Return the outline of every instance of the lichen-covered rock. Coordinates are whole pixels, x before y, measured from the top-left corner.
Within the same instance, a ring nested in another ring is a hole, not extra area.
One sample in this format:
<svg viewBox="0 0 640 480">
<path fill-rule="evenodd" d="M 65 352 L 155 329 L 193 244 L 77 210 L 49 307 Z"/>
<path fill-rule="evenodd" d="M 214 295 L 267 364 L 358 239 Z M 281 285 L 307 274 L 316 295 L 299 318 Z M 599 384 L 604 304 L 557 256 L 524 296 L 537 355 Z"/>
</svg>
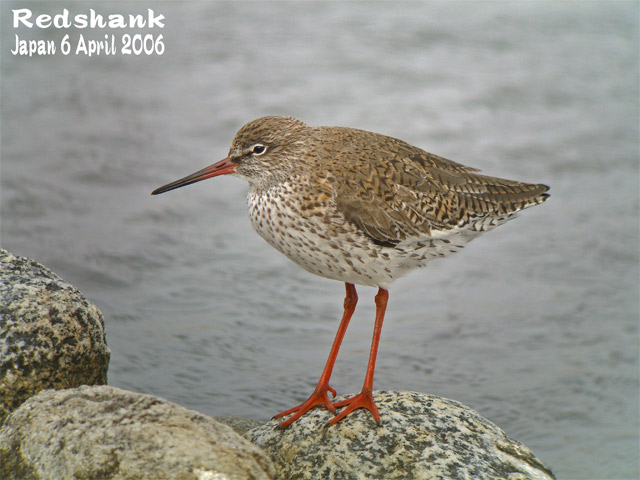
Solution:
<svg viewBox="0 0 640 480">
<path fill-rule="evenodd" d="M 29 397 L 44 389 L 58 389 L 74 387 L 85 384 L 89 385 L 106 384 L 110 353 L 106 341 L 102 315 L 96 306 L 86 300 L 77 289 L 40 264 L 28 258 L 15 256 L 0 248 L 0 424 L 6 415 L 16 408 Z"/>
<path fill-rule="evenodd" d="M 548 480 L 554 478 L 550 470 L 541 463 L 526 446 L 507 437 L 503 431 L 471 409 L 455 401 L 416 392 L 388 392 L 378 391 L 373 394 L 381 416 L 381 426 L 376 425 L 368 411 L 358 410 L 331 427 L 326 426 L 332 415 L 327 409 L 319 408 L 311 411 L 285 430 L 277 429 L 278 420 L 273 420 L 246 433 L 245 436 L 265 450 L 275 462 L 279 478 L 290 480 L 307 479 L 345 480 L 352 479 L 453 479 Z"/>
<path fill-rule="evenodd" d="M 0 430 L 0 478 L 7 480 L 64 480 L 69 479 L 134 480 L 223 480 L 274 479 L 274 467 L 264 452 L 236 433 L 229 427 L 211 418 L 154 396 L 140 394 L 106 386 L 82 387 L 65 390 L 47 390 L 29 399 L 10 415 Z"/>
</svg>

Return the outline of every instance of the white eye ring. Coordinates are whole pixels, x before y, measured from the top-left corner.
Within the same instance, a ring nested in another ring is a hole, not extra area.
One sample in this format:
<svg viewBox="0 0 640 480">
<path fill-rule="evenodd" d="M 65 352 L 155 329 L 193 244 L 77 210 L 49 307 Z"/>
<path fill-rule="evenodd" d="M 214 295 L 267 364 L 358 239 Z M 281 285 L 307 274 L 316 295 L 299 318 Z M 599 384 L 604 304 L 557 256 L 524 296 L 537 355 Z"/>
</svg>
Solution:
<svg viewBox="0 0 640 480">
<path fill-rule="evenodd" d="M 251 147 L 251 153 L 256 156 L 258 156 L 262 155 L 267 151 L 267 147 L 263 144 L 258 143 Z"/>
</svg>

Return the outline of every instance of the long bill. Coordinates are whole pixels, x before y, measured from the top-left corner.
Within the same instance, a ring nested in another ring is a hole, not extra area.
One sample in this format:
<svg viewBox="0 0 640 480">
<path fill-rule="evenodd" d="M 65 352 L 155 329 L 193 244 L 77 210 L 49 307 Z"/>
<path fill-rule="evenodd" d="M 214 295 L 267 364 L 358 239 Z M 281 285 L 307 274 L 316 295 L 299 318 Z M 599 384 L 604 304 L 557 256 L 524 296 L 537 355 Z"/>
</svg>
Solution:
<svg viewBox="0 0 640 480">
<path fill-rule="evenodd" d="M 222 160 L 214 164 L 192 174 L 163 186 L 158 188 L 151 193 L 152 195 L 156 195 L 191 184 L 213 177 L 233 173 L 238 165 L 232 162 L 231 157 L 227 157 Z"/>
</svg>

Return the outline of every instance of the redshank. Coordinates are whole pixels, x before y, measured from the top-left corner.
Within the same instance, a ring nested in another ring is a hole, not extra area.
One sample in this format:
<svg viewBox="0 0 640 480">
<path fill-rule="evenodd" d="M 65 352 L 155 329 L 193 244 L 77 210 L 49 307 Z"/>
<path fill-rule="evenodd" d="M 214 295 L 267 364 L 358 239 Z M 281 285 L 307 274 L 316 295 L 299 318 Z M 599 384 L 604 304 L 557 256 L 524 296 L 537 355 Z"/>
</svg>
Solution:
<svg viewBox="0 0 640 480">
<path fill-rule="evenodd" d="M 248 209 L 252 226 L 272 246 L 308 272 L 346 283 L 344 313 L 328 358 L 315 390 L 304 403 L 280 413 L 275 417 L 291 416 L 279 424 L 284 429 L 315 406 L 323 405 L 335 414 L 329 424 L 334 424 L 358 408 L 367 408 L 379 424 L 380 418 L 372 393 L 376 356 L 391 284 L 396 279 L 438 257 L 444 257 L 463 248 L 468 241 L 517 216 L 520 210 L 544 202 L 548 196 L 546 185 L 525 183 L 481 175 L 477 170 L 432 154 L 398 139 L 367 131 L 341 127 L 315 127 L 289 116 L 268 116 L 251 121 L 240 129 L 233 140 L 228 156 L 215 164 L 155 190 L 155 195 L 212 177 L 230 173 L 249 182 Z M 340 346 L 358 300 L 355 284 L 377 287 L 375 325 L 364 383 L 360 394 L 334 404 L 328 396 L 337 394 L 329 382 Z"/>
</svg>

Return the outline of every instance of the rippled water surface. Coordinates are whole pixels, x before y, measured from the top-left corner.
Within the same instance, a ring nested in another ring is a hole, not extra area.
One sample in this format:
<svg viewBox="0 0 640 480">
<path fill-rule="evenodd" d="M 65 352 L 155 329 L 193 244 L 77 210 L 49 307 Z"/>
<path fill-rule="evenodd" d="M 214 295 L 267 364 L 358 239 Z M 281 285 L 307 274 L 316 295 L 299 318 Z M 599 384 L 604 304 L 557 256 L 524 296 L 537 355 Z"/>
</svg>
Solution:
<svg viewBox="0 0 640 480">
<path fill-rule="evenodd" d="M 235 131 L 248 120 L 267 114 L 292 114 L 311 124 L 351 126 L 386 133 L 493 175 L 551 185 L 551 200 L 470 244 L 464 251 L 399 280 L 392 288 L 376 374 L 376 388 L 422 391 L 465 402 L 531 448 L 562 478 L 638 478 L 638 461 L 638 4 L 634 2 L 495 2 L 327 3 L 29 2 L 33 11 L 54 14 L 66 7 L 74 12 L 137 13 L 150 6 L 165 16 L 163 56 L 81 56 L 17 57 L 8 53 L 15 43 L 10 11 L 22 2 L 1 2 L 2 42 L 1 114 L 2 247 L 44 263 L 91 298 L 103 311 L 112 355 L 109 380 L 115 386 L 156 394 L 208 414 L 266 418 L 305 399 L 318 379 L 341 315 L 343 285 L 306 273 L 273 250 L 253 232 L 245 212 L 246 183 L 226 176 L 157 197 L 148 195 L 154 188 L 224 158 Z M 342 393 L 358 391 L 363 379 L 373 321 L 373 288 L 361 288 L 359 305 L 336 366 L 332 384 Z M 64 30 L 22 30 L 22 36 L 60 41 Z"/>
</svg>

